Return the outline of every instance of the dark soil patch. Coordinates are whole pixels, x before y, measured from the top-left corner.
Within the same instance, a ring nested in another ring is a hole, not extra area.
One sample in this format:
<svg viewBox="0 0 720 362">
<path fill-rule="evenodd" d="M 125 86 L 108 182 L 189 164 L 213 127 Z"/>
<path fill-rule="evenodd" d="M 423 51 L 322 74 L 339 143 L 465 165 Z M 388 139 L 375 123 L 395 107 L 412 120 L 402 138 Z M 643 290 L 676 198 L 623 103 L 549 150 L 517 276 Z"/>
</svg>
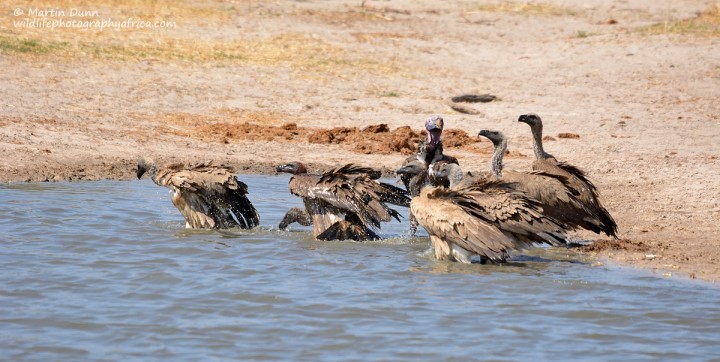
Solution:
<svg viewBox="0 0 720 362">
<path fill-rule="evenodd" d="M 586 252 L 596 252 L 617 250 L 621 251 L 636 252 L 647 252 L 652 250 L 655 248 L 646 242 L 626 239 L 597 239 L 592 244 L 580 246 L 578 250 Z"/>
</svg>

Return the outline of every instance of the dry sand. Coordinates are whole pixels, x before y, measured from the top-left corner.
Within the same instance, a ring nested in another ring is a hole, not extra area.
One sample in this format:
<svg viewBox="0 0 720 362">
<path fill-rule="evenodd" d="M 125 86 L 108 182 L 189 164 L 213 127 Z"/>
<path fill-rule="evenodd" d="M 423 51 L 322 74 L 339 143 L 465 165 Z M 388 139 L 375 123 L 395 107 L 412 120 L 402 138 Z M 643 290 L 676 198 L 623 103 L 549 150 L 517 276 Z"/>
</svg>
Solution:
<svg viewBox="0 0 720 362">
<path fill-rule="evenodd" d="M 517 122 L 519 114 L 535 112 L 544 118 L 548 152 L 587 171 L 602 193 L 603 202 L 618 222 L 621 241 L 598 241 L 584 252 L 655 271 L 662 275 L 720 281 L 720 73 L 720 4 L 714 1 L 665 0 L 577 1 L 550 0 L 534 5 L 518 2 L 345 1 L 205 2 L 100 1 L 92 3 L 65 1 L 29 1 L 0 5 L 0 178 L 4 182 L 114 179 L 133 179 L 136 158 L 149 155 L 160 161 L 212 159 L 233 164 L 243 173 L 272 172 L 272 164 L 299 159 L 321 169 L 348 162 L 395 169 L 413 144 L 407 144 L 430 114 L 441 114 L 462 141 L 446 147 L 446 153 L 457 156 L 467 170 L 486 170 L 491 144 L 471 137 L 484 128 L 501 130 L 510 138 L 507 168 L 527 171 L 533 158 L 528 126 Z M 101 30 L 19 28 L 12 21 L 24 19 L 30 9 L 48 7 L 69 12 L 71 8 L 98 11 L 90 20 L 110 17 L 176 21 L 176 28 Z M 447 98 L 469 92 L 497 95 L 497 101 L 469 105 L 475 114 L 463 114 L 450 107 Z M 576 237 L 594 240 L 598 235 L 580 233 Z M 389 126 L 364 131 L 365 127 L 381 124 Z M 13 15 L 19 7 L 25 15 Z"/>
</svg>

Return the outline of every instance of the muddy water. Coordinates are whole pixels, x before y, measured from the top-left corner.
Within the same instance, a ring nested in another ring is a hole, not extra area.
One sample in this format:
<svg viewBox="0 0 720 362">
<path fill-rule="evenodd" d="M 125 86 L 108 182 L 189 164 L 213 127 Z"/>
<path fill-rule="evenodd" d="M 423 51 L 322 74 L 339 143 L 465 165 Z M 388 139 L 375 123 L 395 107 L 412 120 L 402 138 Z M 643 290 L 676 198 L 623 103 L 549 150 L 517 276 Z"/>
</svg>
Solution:
<svg viewBox="0 0 720 362">
<path fill-rule="evenodd" d="M 430 256 L 428 238 L 404 239 L 407 224 L 389 223 L 382 233 L 390 239 L 374 243 L 313 242 L 308 228 L 296 227 L 289 233 L 274 229 L 287 208 L 302 204 L 287 192 L 287 177 L 241 176 L 250 185 L 251 198 L 261 213 L 262 229 L 222 232 L 185 230 L 181 216 L 171 204 L 166 190 L 145 181 L 0 185 L 0 360 L 275 360 L 569 360 L 710 360 L 720 358 L 720 290 L 710 285 L 654 276 L 645 272 L 591 264 L 566 251 L 542 249 L 515 255 L 513 263 L 504 266 L 458 265 L 434 261 Z"/>
</svg>

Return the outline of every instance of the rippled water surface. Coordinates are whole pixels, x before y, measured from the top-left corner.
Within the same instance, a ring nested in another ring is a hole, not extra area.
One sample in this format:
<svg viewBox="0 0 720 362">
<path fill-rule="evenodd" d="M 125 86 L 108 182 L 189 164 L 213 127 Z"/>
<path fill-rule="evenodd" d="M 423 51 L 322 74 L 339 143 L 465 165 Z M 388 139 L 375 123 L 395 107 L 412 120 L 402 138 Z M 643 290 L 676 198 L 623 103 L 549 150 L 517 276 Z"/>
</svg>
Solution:
<svg viewBox="0 0 720 362">
<path fill-rule="evenodd" d="M 184 229 L 184 220 L 170 202 L 167 191 L 147 181 L 22 184 L 0 185 L 0 359 L 9 360 L 495 360 L 718 360 L 720 356 L 720 291 L 711 285 L 657 277 L 645 272 L 604 266 L 593 266 L 567 251 L 541 249 L 517 255 L 509 266 L 459 265 L 434 261 L 430 256 L 428 238 L 405 239 L 406 223 L 389 223 L 383 228 L 384 242 L 314 242 L 308 228 L 296 227 L 288 233 L 275 230 L 285 210 L 302 203 L 287 191 L 288 177 L 242 176 L 251 188 L 251 198 L 261 214 L 262 228 L 250 231 L 193 231 Z"/>
</svg>

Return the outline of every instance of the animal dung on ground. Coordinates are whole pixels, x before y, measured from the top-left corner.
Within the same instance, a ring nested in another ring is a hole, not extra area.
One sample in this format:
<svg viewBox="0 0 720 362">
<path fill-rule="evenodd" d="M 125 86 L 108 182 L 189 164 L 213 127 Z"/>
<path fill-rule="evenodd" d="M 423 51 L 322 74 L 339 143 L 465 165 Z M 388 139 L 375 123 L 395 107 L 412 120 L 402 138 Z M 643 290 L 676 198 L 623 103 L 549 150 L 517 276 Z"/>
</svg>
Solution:
<svg viewBox="0 0 720 362">
<path fill-rule="evenodd" d="M 498 99 L 496 96 L 488 94 L 479 94 L 481 95 L 473 94 L 465 94 L 449 98 L 452 102 L 459 103 L 488 103 Z"/>
<path fill-rule="evenodd" d="M 559 133 L 558 136 L 558 138 L 567 139 L 578 139 L 581 137 L 577 134 L 573 133 Z"/>
<path fill-rule="evenodd" d="M 468 106 L 460 103 L 486 103 L 491 102 L 497 100 L 497 97 L 492 95 L 486 94 L 477 95 L 475 94 L 463 94 L 463 95 L 452 97 L 447 100 L 447 103 L 450 108 L 456 111 L 464 114 L 477 115 L 483 115 L 484 113 L 477 109 Z"/>
</svg>

